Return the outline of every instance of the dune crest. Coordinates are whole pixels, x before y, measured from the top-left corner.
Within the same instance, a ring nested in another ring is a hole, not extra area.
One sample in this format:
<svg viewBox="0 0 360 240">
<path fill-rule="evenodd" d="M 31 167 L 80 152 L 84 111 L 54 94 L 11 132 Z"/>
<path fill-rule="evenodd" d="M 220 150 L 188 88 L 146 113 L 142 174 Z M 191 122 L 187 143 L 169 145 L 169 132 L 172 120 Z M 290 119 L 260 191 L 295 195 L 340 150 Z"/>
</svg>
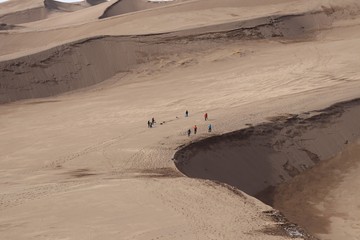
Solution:
<svg viewBox="0 0 360 240">
<path fill-rule="evenodd" d="M 354 191 L 360 183 L 359 145 L 360 127 L 360 10 L 360 2 L 356 0 L 178 0 L 168 5 L 156 3 L 149 9 L 146 1 L 86 1 L 73 5 L 47 0 L 45 9 L 43 0 L 11 0 L 1 5 L 0 14 L 6 21 L 0 25 L 0 239 L 22 240 L 27 239 L 104 239 L 108 240 L 131 239 L 265 240 L 316 239 L 309 232 L 331 240 L 358 240 L 360 223 L 359 194 Z M 99 20 L 104 11 L 110 16 Z M 274 208 L 285 210 L 283 214 Z"/>
<path fill-rule="evenodd" d="M 2 87 L 0 91 L 0 103 L 10 102 L 22 99 L 44 97 L 50 96 L 99 83 L 113 76 L 117 73 L 136 68 L 139 64 L 144 62 L 143 55 L 150 56 L 145 60 L 150 61 L 159 56 L 170 56 L 175 53 L 167 48 L 162 49 L 157 42 L 164 42 L 168 46 L 176 44 L 180 41 L 187 41 L 187 45 L 181 48 L 173 48 L 180 52 L 193 48 L 199 42 L 203 43 L 203 49 L 209 49 L 213 46 L 209 43 L 214 40 L 235 41 L 261 39 L 274 39 L 284 41 L 309 40 L 315 37 L 319 30 L 330 28 L 336 18 L 340 18 L 342 10 L 334 11 L 329 13 L 325 8 L 321 11 L 313 11 L 301 14 L 289 15 L 276 15 L 248 20 L 234 23 L 228 23 L 165 34 L 131 37 L 95 37 L 64 45 L 22 58 L 0 62 L 0 76 L 2 80 Z M 91 45 L 92 51 L 87 51 Z"/>
<path fill-rule="evenodd" d="M 178 3 L 175 1 L 153 2 L 141 0 L 119 0 L 107 8 L 104 12 L 102 16 L 98 17 L 101 19 L 119 15 L 143 10 L 162 6 L 166 6 L 171 4 Z M 185 1 L 187 0 L 183 0 L 181 1 Z"/>
</svg>

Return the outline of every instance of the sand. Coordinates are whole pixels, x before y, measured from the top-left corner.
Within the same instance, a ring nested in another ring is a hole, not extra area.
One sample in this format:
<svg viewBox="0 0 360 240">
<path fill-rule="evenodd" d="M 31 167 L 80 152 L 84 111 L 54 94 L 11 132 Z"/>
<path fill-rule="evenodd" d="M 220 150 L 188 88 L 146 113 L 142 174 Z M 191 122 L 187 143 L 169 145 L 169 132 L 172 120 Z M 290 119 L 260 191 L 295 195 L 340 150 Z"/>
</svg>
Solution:
<svg viewBox="0 0 360 240">
<path fill-rule="evenodd" d="M 360 233 L 359 222 L 359 212 L 358 201 L 359 197 L 357 192 L 356 187 L 359 182 L 359 165 L 358 161 L 359 155 L 359 141 L 351 144 L 342 151 L 334 158 L 327 160 L 301 175 L 293 179 L 288 183 L 279 186 L 274 194 L 273 200 L 275 207 L 281 209 L 291 221 L 295 221 L 317 235 L 322 239 L 357 239 Z M 301 214 L 298 212 L 301 208 Z"/>
<path fill-rule="evenodd" d="M 99 17 L 102 18 L 106 18 L 134 12 L 141 11 L 148 9 L 162 7 L 181 2 L 190 1 L 188 0 L 166 1 L 161 1 L 155 2 L 140 0 L 120 0 L 122 1 L 117 1 L 105 10 L 103 14 Z"/>
<path fill-rule="evenodd" d="M 330 125 L 329 131 L 344 134 L 330 150 L 323 145 L 331 141 L 320 134 L 326 128 L 318 128 L 314 111 L 324 109 L 336 103 L 359 98 L 359 4 L 355 1 L 289 1 L 202 0 L 177 2 L 135 12 L 115 14 L 107 18 L 99 19 L 115 0 L 70 12 L 59 12 L 43 20 L 4 24 L 15 26 L 0 31 L 0 164 L 0 239 L 266 239 L 290 239 L 289 234 L 268 213 L 274 211 L 272 207 L 247 194 L 252 189 L 260 190 L 269 185 L 253 180 L 253 185 L 246 184 L 239 189 L 207 179 L 193 179 L 182 174 L 174 164 L 174 155 L 182 147 L 215 135 L 226 136 L 249 126 L 266 126 L 270 120 L 284 124 L 286 119 L 299 121 L 309 118 L 308 127 L 314 122 L 314 130 L 307 133 L 322 137 L 305 148 L 323 158 L 331 158 L 344 148 L 346 140 L 354 144 L 357 137 L 350 134 L 358 122 Z M 2 4 L 0 16 L 43 6 L 41 1 L 22 1 L 14 0 Z M 333 220 L 325 232 L 317 233 L 320 237 L 340 236 L 336 227 L 340 221 L 352 222 L 346 229 L 348 236 L 356 236 L 356 218 L 344 216 Z M 342 115 L 345 121 L 357 117 L 355 105 Z M 207 133 L 203 115 L 207 111 L 214 131 Z M 184 133 L 196 123 L 198 134 L 189 138 Z M 298 151 L 309 165 L 315 165 L 306 151 Z M 223 155 L 232 153 L 220 136 L 217 144 L 224 145 Z M 157 122 L 154 128 L 148 130 L 146 122 L 154 116 Z M 267 146 L 252 149 L 255 153 L 264 154 Z M 334 189 L 332 201 L 342 201 L 336 195 L 338 187 Z M 283 174 L 287 181 L 291 178 L 284 169 Z M 190 113 L 190 117 L 184 118 L 186 108 Z M 272 180 L 277 183 L 280 178 L 276 175 Z M 258 171 L 252 176 L 262 176 Z M 263 169 L 268 175 L 271 169 Z"/>
<path fill-rule="evenodd" d="M 298 224 L 321 239 L 340 239 L 344 238 L 355 239 L 359 234 L 358 201 L 359 197 L 354 190 L 358 176 L 358 141 L 360 134 L 360 100 L 355 100 L 349 102 L 337 104 L 329 108 L 312 112 L 307 112 L 300 115 L 286 115 L 270 119 L 271 122 L 249 127 L 242 130 L 208 138 L 191 144 L 178 151 L 174 156 L 176 164 L 179 170 L 189 177 L 204 179 L 209 179 L 225 183 L 238 188 L 281 211 L 290 221 Z"/>
</svg>

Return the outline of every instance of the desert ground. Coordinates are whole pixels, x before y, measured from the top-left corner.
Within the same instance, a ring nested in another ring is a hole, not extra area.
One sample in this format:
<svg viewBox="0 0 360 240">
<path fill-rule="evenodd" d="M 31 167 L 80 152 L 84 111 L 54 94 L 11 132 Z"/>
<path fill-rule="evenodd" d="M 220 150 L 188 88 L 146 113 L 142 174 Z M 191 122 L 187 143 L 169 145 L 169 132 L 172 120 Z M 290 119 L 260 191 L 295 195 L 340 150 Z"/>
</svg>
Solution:
<svg viewBox="0 0 360 240">
<path fill-rule="evenodd" d="M 103 1 L 89 0 L 78 3 L 62 3 L 51 0 L 9 0 L 0 4 L 0 239 L 230 239 L 332 239 L 360 239 L 359 193 L 356 188 L 359 181 L 360 89 L 360 3 L 355 0 L 177 0 L 161 3 L 152 3 L 142 0 Z M 147 121 L 154 117 L 156 121 L 153 128 L 148 128 Z M 197 134 L 186 134 L 195 124 L 198 128 Z M 204 121 L 204 113 L 208 113 L 209 121 Z M 208 123 L 212 125 L 212 132 L 208 132 Z M 188 109 L 189 117 L 183 116 Z"/>
</svg>

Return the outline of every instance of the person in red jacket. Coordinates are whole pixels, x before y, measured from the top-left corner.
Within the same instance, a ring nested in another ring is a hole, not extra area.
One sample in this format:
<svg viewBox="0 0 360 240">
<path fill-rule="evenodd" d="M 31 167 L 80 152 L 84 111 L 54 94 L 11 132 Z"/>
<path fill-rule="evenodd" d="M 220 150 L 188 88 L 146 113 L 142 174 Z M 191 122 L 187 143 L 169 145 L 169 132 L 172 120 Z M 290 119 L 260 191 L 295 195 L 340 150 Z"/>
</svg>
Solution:
<svg viewBox="0 0 360 240">
<path fill-rule="evenodd" d="M 198 133 L 197 132 L 197 126 L 195 124 L 194 129 L 194 134 Z"/>
<path fill-rule="evenodd" d="M 205 113 L 204 116 L 205 121 L 209 120 L 208 119 L 208 113 Z"/>
</svg>

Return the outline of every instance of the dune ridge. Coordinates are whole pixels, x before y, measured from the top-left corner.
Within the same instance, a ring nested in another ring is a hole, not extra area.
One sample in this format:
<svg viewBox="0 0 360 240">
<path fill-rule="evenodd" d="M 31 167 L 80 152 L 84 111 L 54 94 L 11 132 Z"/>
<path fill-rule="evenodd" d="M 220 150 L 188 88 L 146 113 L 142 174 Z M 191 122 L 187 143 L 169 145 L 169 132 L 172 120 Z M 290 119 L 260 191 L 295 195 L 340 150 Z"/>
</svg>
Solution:
<svg viewBox="0 0 360 240">
<path fill-rule="evenodd" d="M 334 20 L 334 12 L 329 13 L 324 10 L 293 15 L 276 15 L 237 22 L 228 23 L 169 33 L 121 37 L 111 36 L 100 36 L 65 44 L 39 53 L 7 61 L 0 62 L 1 78 L 0 103 L 6 103 L 22 99 L 46 97 L 92 85 L 103 81 L 120 72 L 126 72 L 145 62 L 150 61 L 160 56 L 167 56 L 185 51 L 202 51 L 210 48 L 215 44 L 222 44 L 228 41 L 238 41 L 258 39 L 275 39 L 283 41 L 304 40 L 316 37 L 317 31 L 330 27 Z M 202 47 L 198 48 L 198 41 L 202 42 Z M 176 44 L 176 48 L 170 48 Z M 91 46 L 92 51 L 88 51 Z M 184 41 L 188 44 L 183 45 Z"/>
<path fill-rule="evenodd" d="M 33 8 L 20 11 L 7 14 L 0 16 L 0 22 L 10 24 L 19 24 L 37 21 L 39 20 L 46 19 L 48 16 L 50 12 L 48 8 L 42 7 L 35 7 L 37 8 Z"/>
<path fill-rule="evenodd" d="M 269 122 L 250 127 L 233 132 L 215 136 L 192 143 L 184 147 L 175 153 L 174 160 L 178 169 L 188 177 L 214 180 L 231 185 L 257 198 L 274 207 L 273 196 L 276 187 L 287 182 L 300 174 L 329 159 L 334 157 L 352 143 L 357 142 L 360 137 L 360 98 L 350 101 L 339 103 L 322 110 L 308 112 L 298 115 L 285 115 L 272 118 Z M 328 228 L 329 221 L 318 225 L 321 229 Z M 311 229 L 313 234 L 317 229 L 313 225 Z M 288 211 L 296 206 L 286 206 Z M 296 216 L 292 216 L 291 221 L 297 220 Z M 277 204 L 281 211 L 282 204 Z M 303 215 L 300 219 L 307 219 Z"/>
<path fill-rule="evenodd" d="M 87 3 L 93 6 L 96 5 L 106 2 L 108 1 L 106 0 L 86 0 Z"/>
<path fill-rule="evenodd" d="M 355 0 L 192 0 L 183 3 L 98 19 L 114 1 L 72 12 L 50 10 L 54 15 L 43 20 L 16 25 L 0 25 L 0 84 L 0 108 L 0 215 L 0 239 L 85 239 L 130 239 L 267 240 L 314 239 L 308 232 L 325 234 L 324 239 L 356 240 L 360 234 L 360 210 L 358 206 L 359 193 L 354 191 L 360 183 L 360 166 L 356 158 L 332 160 L 334 155 L 342 155 L 358 143 L 358 150 L 352 153 L 355 157 L 360 155 L 359 126 L 360 58 L 360 25 L 359 2 Z M 11 0 L 1 7 L 0 15 L 43 6 L 43 0 Z M 299 212 L 307 224 L 322 225 L 323 229 L 311 229 L 294 217 Z M 282 203 L 291 211 L 279 213 L 275 208 Z M 147 122 L 153 118 L 157 121 L 151 128 Z M 212 133 L 207 131 L 209 122 L 213 127 Z M 204 118 L 204 112 L 209 114 L 208 122 Z M 308 211 L 302 206 L 310 202 Z M 187 109 L 190 114 L 187 118 L 183 115 Z M 298 184 L 305 177 L 305 185 Z"/>
<path fill-rule="evenodd" d="M 62 13 L 78 11 L 80 10 L 106 2 L 106 0 L 90 0 L 78 3 L 66 3 L 60 2 L 53 0 L 44 0 L 42 4 L 38 6 L 28 8 L 21 10 L 8 13 L 1 15 L 0 13 L 0 23 L 13 24 L 20 24 L 29 23 L 46 19 L 57 13 Z"/>
<path fill-rule="evenodd" d="M 57 10 L 70 12 L 73 11 L 77 11 L 82 9 L 86 7 L 86 2 L 80 2 L 68 3 L 60 2 L 53 0 L 44 0 L 44 4 L 45 8 L 52 10 Z"/>
<path fill-rule="evenodd" d="M 178 151 L 174 157 L 178 169 L 188 176 L 193 177 L 211 179 L 227 183 L 238 188 L 251 195 L 256 196 L 270 204 L 269 200 L 264 198 L 266 191 L 279 184 L 292 178 L 321 161 L 334 157 L 339 152 L 349 143 L 354 142 L 360 137 L 359 123 L 360 115 L 360 98 L 351 101 L 336 104 L 328 108 L 312 112 L 308 112 L 298 115 L 287 115 L 275 117 L 268 122 L 229 133 L 212 137 L 192 143 Z M 334 129 L 341 129 L 341 132 Z"/>
<path fill-rule="evenodd" d="M 119 0 L 107 8 L 106 9 L 103 14 L 99 17 L 101 19 L 119 15 L 132 12 L 153 8 L 161 6 L 165 6 L 177 3 L 178 2 L 173 1 L 158 3 L 154 3 L 146 1 L 140 0 Z"/>
</svg>

